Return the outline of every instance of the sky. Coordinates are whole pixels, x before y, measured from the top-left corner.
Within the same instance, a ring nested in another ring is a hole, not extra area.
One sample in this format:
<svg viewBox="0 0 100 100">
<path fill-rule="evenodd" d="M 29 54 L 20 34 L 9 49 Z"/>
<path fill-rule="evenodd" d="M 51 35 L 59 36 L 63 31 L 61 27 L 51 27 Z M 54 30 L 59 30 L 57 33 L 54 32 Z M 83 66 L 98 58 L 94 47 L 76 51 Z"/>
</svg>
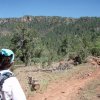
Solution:
<svg viewBox="0 0 100 100">
<path fill-rule="evenodd" d="M 87 17 L 85 16 L 92 17 L 100 17 L 100 0 L 0 0 L 0 18 L 7 18 L 18 17 L 22 17 L 26 15 L 37 16 L 53 16 L 70 17 L 76 18 L 83 17 Z"/>
</svg>

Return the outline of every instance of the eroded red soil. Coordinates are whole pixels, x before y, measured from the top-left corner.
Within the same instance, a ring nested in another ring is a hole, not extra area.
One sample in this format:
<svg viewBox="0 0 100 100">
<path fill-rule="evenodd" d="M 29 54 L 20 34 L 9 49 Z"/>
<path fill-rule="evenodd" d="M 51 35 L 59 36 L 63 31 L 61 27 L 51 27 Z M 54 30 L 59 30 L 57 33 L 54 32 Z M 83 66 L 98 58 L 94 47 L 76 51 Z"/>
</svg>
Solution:
<svg viewBox="0 0 100 100">
<path fill-rule="evenodd" d="M 53 83 L 52 83 L 48 86 L 46 91 L 45 92 L 41 94 L 42 93 L 37 93 L 33 96 L 29 97 L 28 100 L 75 100 L 76 97 L 83 88 L 91 81 L 99 76 L 100 76 L 100 67 L 98 70 L 98 67 L 96 71 L 92 73 L 84 74 L 83 77 L 80 77 L 80 75 L 75 75 L 71 78 L 69 80 L 65 78 L 63 78 L 60 80 L 58 80 Z"/>
</svg>

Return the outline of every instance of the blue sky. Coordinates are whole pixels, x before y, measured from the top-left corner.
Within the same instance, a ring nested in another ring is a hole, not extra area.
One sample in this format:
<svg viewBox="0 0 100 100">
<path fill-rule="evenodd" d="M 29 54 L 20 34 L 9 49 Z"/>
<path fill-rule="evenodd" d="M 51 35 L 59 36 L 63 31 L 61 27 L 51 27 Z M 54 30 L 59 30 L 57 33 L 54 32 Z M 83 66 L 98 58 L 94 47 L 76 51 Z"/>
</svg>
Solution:
<svg viewBox="0 0 100 100">
<path fill-rule="evenodd" d="M 77 18 L 87 16 L 92 17 L 97 16 L 95 17 L 100 17 L 100 0 L 0 0 L 0 18 L 4 18 L 17 17 L 21 17 L 25 15 L 40 16 L 55 16 L 70 17 Z"/>
</svg>

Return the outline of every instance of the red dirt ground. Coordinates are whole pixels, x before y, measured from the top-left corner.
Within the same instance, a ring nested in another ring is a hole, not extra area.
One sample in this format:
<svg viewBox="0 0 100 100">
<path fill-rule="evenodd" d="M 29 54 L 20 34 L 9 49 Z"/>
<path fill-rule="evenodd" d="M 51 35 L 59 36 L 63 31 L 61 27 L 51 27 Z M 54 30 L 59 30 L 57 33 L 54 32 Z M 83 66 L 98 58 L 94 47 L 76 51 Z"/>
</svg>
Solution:
<svg viewBox="0 0 100 100">
<path fill-rule="evenodd" d="M 90 74 L 84 75 L 86 76 L 82 78 L 82 77 L 80 78 L 75 76 L 68 80 L 69 79 L 63 78 L 60 80 L 55 81 L 55 82 L 50 84 L 47 88 L 47 90 L 43 93 L 37 93 L 33 96 L 29 97 L 28 100 L 75 100 L 76 97 L 79 93 L 88 83 L 94 79 L 96 79 L 99 75 L 100 77 L 100 67 L 99 69 L 97 68 L 98 69 L 94 72 Z"/>
</svg>

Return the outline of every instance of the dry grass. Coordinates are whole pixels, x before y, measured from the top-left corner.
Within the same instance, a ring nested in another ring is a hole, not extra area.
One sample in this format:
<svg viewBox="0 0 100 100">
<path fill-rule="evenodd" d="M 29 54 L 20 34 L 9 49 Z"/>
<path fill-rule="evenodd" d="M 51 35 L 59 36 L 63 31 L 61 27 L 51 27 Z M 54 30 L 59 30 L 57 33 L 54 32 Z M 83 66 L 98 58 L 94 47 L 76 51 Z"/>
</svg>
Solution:
<svg viewBox="0 0 100 100">
<path fill-rule="evenodd" d="M 99 77 L 89 82 L 87 86 L 82 90 L 77 98 L 77 100 L 100 100 L 100 75 Z"/>
</svg>

